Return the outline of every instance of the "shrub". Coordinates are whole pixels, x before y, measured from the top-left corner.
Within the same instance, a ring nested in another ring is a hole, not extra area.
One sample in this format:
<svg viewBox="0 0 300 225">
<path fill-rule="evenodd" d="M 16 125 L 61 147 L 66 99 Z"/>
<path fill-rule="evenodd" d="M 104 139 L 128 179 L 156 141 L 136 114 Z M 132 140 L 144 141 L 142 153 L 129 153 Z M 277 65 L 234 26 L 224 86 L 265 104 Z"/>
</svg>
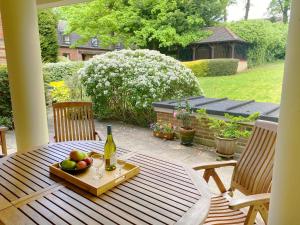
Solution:
<svg viewBox="0 0 300 225">
<path fill-rule="evenodd" d="M 265 20 L 251 20 L 247 21 L 242 21 L 229 23 L 227 26 L 235 33 L 244 40 L 249 43 L 247 54 L 248 65 L 253 66 L 266 63 L 267 62 L 271 62 L 278 59 L 284 59 L 285 55 L 285 49 L 287 38 L 288 25 L 280 22 L 275 23 Z"/>
<path fill-rule="evenodd" d="M 73 101 L 91 101 L 89 97 L 87 96 L 86 91 L 80 79 L 79 73 L 76 73 L 72 75 L 74 76 L 70 76 L 66 78 L 65 79 L 65 83 L 68 88 L 69 88 L 70 99 Z"/>
<path fill-rule="evenodd" d="M 50 84 L 49 84 L 52 89 L 51 89 L 50 93 L 52 101 L 53 102 L 59 102 L 70 101 L 70 89 L 66 86 L 64 81 L 58 81 L 54 82 L 50 82 Z"/>
<path fill-rule="evenodd" d="M 43 68 L 45 84 L 45 90 L 46 100 L 47 104 L 50 104 L 50 100 L 55 101 L 83 100 L 87 100 L 84 91 L 81 86 L 79 82 L 77 71 L 83 66 L 83 62 L 69 62 L 67 63 L 51 63 L 45 64 Z M 12 110 L 10 94 L 8 78 L 8 74 L 6 66 L 0 66 L 0 126 L 3 125 L 12 128 L 13 124 L 12 114 Z M 62 81 L 65 77 L 66 82 Z M 52 82 L 57 81 L 59 82 Z"/>
<path fill-rule="evenodd" d="M 12 110 L 10 92 L 9 88 L 8 75 L 7 69 L 5 66 L 1 66 L 0 69 L 0 125 L 6 126 L 10 128 L 12 127 Z"/>
<path fill-rule="evenodd" d="M 230 75 L 235 74 L 237 71 L 239 60 L 237 59 L 206 59 L 202 60 L 199 60 L 187 62 L 182 63 L 192 70 L 197 77 L 209 76 L 213 76 Z"/>
<path fill-rule="evenodd" d="M 83 62 L 60 62 L 56 63 L 50 63 L 44 64 L 43 68 L 43 72 L 44 78 L 45 83 L 49 83 L 55 81 L 59 81 L 72 76 L 76 73 L 77 73 L 79 69 L 83 67 Z"/>
<path fill-rule="evenodd" d="M 206 60 L 197 60 L 193 61 L 183 62 L 184 65 L 193 71 L 194 74 L 198 77 L 202 77 L 207 76 L 208 72 L 208 61 Z"/>
<path fill-rule="evenodd" d="M 68 58 L 64 56 L 58 56 L 58 62 L 70 62 L 72 61 Z"/>
<path fill-rule="evenodd" d="M 40 39 L 41 53 L 43 61 L 44 62 L 57 62 L 58 48 L 59 48 L 58 44 L 57 31 L 57 25 L 58 21 L 56 15 L 50 10 L 40 10 L 38 14 L 38 20 Z"/>
<path fill-rule="evenodd" d="M 4 117 L 0 116 L 0 126 L 4 126 L 10 129 L 14 128 L 13 127 L 13 121 L 12 117 Z"/>
<path fill-rule="evenodd" d="M 191 71 L 191 70 L 185 67 L 178 61 L 171 57 L 161 54 L 157 51 L 143 50 L 122 50 L 111 52 L 97 56 L 88 61 L 80 72 L 83 84 L 86 88 L 87 94 L 92 97 L 94 104 L 97 117 L 103 119 L 107 118 L 116 119 L 141 125 L 146 125 L 154 119 L 154 112 L 152 106 L 152 102 L 170 99 L 176 99 L 189 96 L 202 94 L 198 81 Z"/>
<path fill-rule="evenodd" d="M 208 61 L 208 69 L 207 76 L 216 76 L 227 75 L 231 75 L 236 74 L 238 66 L 239 60 L 237 59 L 211 59 L 209 60 Z"/>
</svg>

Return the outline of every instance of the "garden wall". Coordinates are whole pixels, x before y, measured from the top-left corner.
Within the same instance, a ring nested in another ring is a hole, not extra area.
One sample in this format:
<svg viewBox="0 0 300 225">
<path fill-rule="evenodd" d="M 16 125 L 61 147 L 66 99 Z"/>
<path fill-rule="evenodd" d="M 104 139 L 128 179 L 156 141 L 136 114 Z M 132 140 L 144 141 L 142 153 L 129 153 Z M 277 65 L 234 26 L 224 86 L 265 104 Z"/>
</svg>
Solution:
<svg viewBox="0 0 300 225">
<path fill-rule="evenodd" d="M 216 146 L 215 145 L 214 136 L 213 131 L 209 129 L 208 125 L 208 121 L 203 120 L 201 123 L 197 120 L 195 116 L 193 116 L 192 121 L 192 125 L 196 130 L 196 132 L 194 142 L 200 144 L 212 147 Z M 172 123 L 178 129 L 181 125 L 181 121 L 177 120 L 173 115 L 173 110 L 169 110 L 160 108 L 155 108 L 157 119 L 157 121 L 168 122 Z M 237 141 L 237 145 L 236 152 L 242 152 L 247 142 L 247 139 L 241 138 Z M 253 125 L 244 125 L 249 128 L 253 128 Z M 176 136 L 178 136 L 178 131 L 176 131 Z"/>
<path fill-rule="evenodd" d="M 240 73 L 238 72 L 242 72 L 248 69 L 248 65 L 247 61 L 243 60 L 240 60 L 238 64 L 237 72 Z"/>
</svg>

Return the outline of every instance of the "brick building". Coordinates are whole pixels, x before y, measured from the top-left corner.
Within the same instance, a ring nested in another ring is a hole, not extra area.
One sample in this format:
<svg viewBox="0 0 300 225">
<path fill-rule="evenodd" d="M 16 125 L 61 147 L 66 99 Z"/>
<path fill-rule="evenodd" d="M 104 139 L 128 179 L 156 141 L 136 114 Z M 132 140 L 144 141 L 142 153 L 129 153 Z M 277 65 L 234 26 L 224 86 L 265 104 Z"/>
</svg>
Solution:
<svg viewBox="0 0 300 225">
<path fill-rule="evenodd" d="M 84 61 L 88 60 L 95 55 L 103 54 L 104 53 L 113 50 L 113 48 L 109 47 L 103 47 L 101 46 L 101 42 L 99 39 L 95 38 L 90 39 L 88 42 L 83 45 L 78 46 L 74 48 L 75 47 L 70 47 L 80 39 L 80 35 L 73 33 L 69 34 L 65 34 L 67 23 L 66 21 L 59 21 L 58 26 L 58 36 L 59 52 L 59 56 L 64 56 L 68 58 L 73 61 Z M 119 46 L 117 46 L 117 48 L 122 48 Z"/>
<path fill-rule="evenodd" d="M 0 65 L 2 64 L 6 64 L 6 55 L 4 43 L 2 24 L 1 17 L 0 19 Z"/>
<path fill-rule="evenodd" d="M 64 56 L 68 58 L 73 61 L 84 61 L 90 59 L 92 56 L 105 53 L 105 52 L 113 50 L 112 48 L 106 48 L 102 47 L 99 40 L 95 38 L 93 38 L 83 45 L 81 45 L 75 48 L 72 48 L 71 45 L 75 43 L 80 37 L 79 35 L 75 33 L 70 33 L 72 34 L 65 35 L 66 23 L 66 21 L 59 21 L 57 30 L 58 34 L 58 38 L 59 50 L 58 55 L 60 56 Z M 1 20 L 0 18 L 0 65 L 2 64 L 6 64 L 6 56 L 4 42 L 3 32 Z M 115 48 L 120 49 L 121 47 L 122 46 L 118 46 Z"/>
</svg>

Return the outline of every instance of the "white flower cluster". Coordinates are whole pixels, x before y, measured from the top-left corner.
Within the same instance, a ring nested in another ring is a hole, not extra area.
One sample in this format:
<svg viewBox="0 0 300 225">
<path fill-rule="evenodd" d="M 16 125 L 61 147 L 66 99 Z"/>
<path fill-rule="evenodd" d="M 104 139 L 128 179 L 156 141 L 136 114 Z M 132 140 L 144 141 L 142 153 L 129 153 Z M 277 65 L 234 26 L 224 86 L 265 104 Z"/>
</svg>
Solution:
<svg viewBox="0 0 300 225">
<path fill-rule="evenodd" d="M 101 103 L 106 102 L 109 104 L 117 104 L 128 108 L 145 109 L 149 109 L 153 102 L 169 99 L 177 99 L 186 96 L 196 95 L 202 93 L 198 81 L 190 69 L 187 68 L 174 58 L 162 54 L 157 51 L 149 50 L 122 50 L 120 51 L 115 51 L 96 56 L 87 62 L 84 67 L 80 72 L 81 78 L 87 90 L 87 93 L 95 99 L 101 99 Z"/>
</svg>

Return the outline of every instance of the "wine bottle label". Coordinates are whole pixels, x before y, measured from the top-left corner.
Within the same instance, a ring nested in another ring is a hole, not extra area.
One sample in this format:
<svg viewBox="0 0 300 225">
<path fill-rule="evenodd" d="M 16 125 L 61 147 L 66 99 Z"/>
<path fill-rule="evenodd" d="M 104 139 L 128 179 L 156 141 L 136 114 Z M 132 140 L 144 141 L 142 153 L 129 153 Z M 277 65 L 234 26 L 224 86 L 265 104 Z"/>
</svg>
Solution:
<svg viewBox="0 0 300 225">
<path fill-rule="evenodd" d="M 116 155 L 114 152 L 111 156 L 110 164 L 112 165 L 116 165 Z"/>
</svg>

